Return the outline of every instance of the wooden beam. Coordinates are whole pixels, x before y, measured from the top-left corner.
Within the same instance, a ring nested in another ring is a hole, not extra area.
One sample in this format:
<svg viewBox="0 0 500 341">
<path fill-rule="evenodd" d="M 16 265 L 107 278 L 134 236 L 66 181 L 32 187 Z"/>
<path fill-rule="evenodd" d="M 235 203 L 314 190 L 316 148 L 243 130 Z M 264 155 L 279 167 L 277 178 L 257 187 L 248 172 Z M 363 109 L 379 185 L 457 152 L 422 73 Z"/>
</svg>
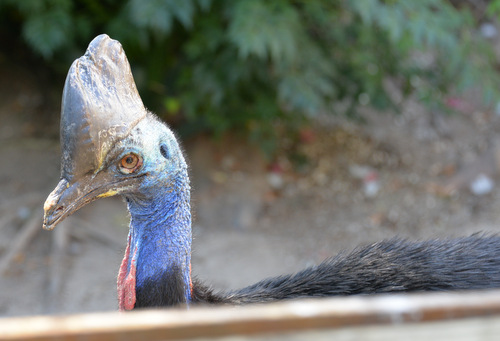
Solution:
<svg viewBox="0 0 500 341">
<path fill-rule="evenodd" d="M 379 326 L 385 330 L 406 324 L 412 325 L 447 321 L 458 326 L 463 326 L 464 318 L 488 321 L 495 320 L 488 326 L 494 325 L 500 331 L 500 290 L 493 291 L 441 293 L 401 294 L 394 295 L 360 296 L 284 301 L 276 303 L 236 307 L 229 306 L 213 307 L 197 307 L 186 310 L 180 309 L 148 310 L 122 313 L 118 312 L 85 314 L 68 316 L 47 316 L 0 319 L 0 341 L 24 340 L 28 341 L 57 340 L 86 340 L 90 341 L 113 340 L 171 340 L 233 336 L 245 336 L 314 331 L 319 330 L 338 330 L 355 327 L 361 328 Z"/>
</svg>

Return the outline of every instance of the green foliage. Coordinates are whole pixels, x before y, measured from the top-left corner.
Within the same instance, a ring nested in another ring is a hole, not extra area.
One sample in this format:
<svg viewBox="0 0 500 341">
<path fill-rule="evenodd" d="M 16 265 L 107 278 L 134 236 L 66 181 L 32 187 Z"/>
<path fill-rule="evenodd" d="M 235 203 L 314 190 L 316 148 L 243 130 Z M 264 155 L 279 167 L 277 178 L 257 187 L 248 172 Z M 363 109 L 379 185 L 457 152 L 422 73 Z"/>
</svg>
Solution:
<svg viewBox="0 0 500 341">
<path fill-rule="evenodd" d="M 4 6 L 9 5 L 15 7 L 25 19 L 22 32 L 23 37 L 34 50 L 46 58 L 50 58 L 54 51 L 67 45 L 71 36 L 66 33 L 72 32 L 70 12 L 72 4 L 70 0 L 29 0 L 25 1 L 5 0 Z"/>
<path fill-rule="evenodd" d="M 254 56 L 262 60 L 269 58 L 276 62 L 289 62 L 296 59 L 300 46 L 298 46 L 299 41 L 298 37 L 304 36 L 303 28 L 301 24 L 299 15 L 293 7 L 288 5 L 288 1 L 277 1 L 269 2 L 249 0 L 243 0 L 234 4 L 231 13 L 232 18 L 229 24 L 228 33 L 229 40 L 237 47 L 240 58 L 246 58 L 250 56 Z"/>
<path fill-rule="evenodd" d="M 162 37 L 170 32 L 175 19 L 179 20 L 185 27 L 190 28 L 192 25 L 192 20 L 195 8 L 193 2 L 189 0 L 179 1 L 149 0 L 150 1 L 136 0 L 130 0 L 128 4 L 129 8 L 130 18 L 135 27 L 142 29 L 148 29 Z"/>
<path fill-rule="evenodd" d="M 389 77 L 397 80 L 405 94 L 414 94 L 431 105 L 441 104 L 449 93 L 474 87 L 480 89 L 486 105 L 498 99 L 499 79 L 491 45 L 477 34 L 475 19 L 467 8 L 457 8 L 445 0 L 358 0 L 354 1 L 266 0 L 149 0 L 102 0 L 4 0 L 0 5 L 0 13 L 17 19 L 27 44 L 50 63 L 69 65 L 95 35 L 105 32 L 122 42 L 132 63 L 137 82 L 147 106 L 170 117 L 178 116 L 186 120 L 186 130 L 207 129 L 218 132 L 234 128 L 246 129 L 255 140 L 269 139 L 278 128 L 302 117 L 331 111 L 334 102 L 348 103 L 348 114 L 354 114 L 357 106 L 369 104 L 380 108 L 395 107 L 382 83 Z M 487 15 L 500 15 L 500 0 L 491 1 Z"/>
</svg>

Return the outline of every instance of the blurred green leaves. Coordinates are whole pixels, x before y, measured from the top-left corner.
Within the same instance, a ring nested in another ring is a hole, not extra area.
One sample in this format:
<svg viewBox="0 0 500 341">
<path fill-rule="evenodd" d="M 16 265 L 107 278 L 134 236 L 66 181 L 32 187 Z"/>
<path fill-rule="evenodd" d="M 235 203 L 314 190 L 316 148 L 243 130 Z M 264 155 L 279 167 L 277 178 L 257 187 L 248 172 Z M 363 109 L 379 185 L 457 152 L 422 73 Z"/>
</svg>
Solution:
<svg viewBox="0 0 500 341">
<path fill-rule="evenodd" d="M 279 0 L 274 1 L 250 0 L 242 0 L 235 3 L 231 12 L 231 19 L 228 30 L 228 39 L 237 47 L 240 58 L 246 58 L 250 56 L 254 56 L 262 60 L 269 58 L 278 63 L 292 61 L 296 59 L 298 54 L 300 38 L 304 36 L 303 27 L 300 22 L 300 18 L 295 8 L 289 5 L 289 1 Z"/>
<path fill-rule="evenodd" d="M 19 15 L 23 16 L 24 22 L 22 30 L 22 36 L 35 51 L 47 59 L 51 58 L 54 52 L 68 44 L 72 36 L 67 33 L 72 31 L 71 12 L 72 2 L 68 0 L 30 0 L 24 1 L 4 0 L 3 7 L 12 6 L 17 10 Z"/>
<path fill-rule="evenodd" d="M 150 0 L 146 1 L 142 0 L 130 0 L 128 4 L 129 8 L 129 16 L 134 26 L 140 29 L 147 29 L 161 36 L 165 36 L 171 31 L 173 23 L 175 19 L 179 20 L 186 28 L 192 28 L 192 20 L 194 15 L 195 7 L 191 0 L 176 1 L 154 0 Z"/>
<path fill-rule="evenodd" d="M 133 67 L 138 85 L 147 105 L 158 113 L 184 120 L 186 129 L 220 132 L 234 128 L 244 129 L 257 140 L 271 137 L 277 128 L 303 117 L 333 111 L 333 103 L 342 102 L 350 115 L 361 105 L 371 105 L 379 108 L 396 107 L 383 84 L 389 78 L 395 80 L 405 95 L 416 94 L 419 99 L 432 105 L 443 103 L 449 92 L 475 87 L 481 91 L 485 105 L 499 100 L 500 80 L 495 68 L 496 60 L 490 44 L 477 33 L 477 21 L 466 6 L 455 7 L 447 0 L 358 0 L 354 1 L 266 0 L 148 0 L 78 0 L 4 0 L 0 5 L 0 13 L 16 19 L 7 22 L 18 22 L 27 45 L 50 63 L 64 63 L 68 66 L 75 57 L 82 54 L 86 46 L 95 35 L 105 32 L 122 42 Z M 486 15 L 496 16 L 500 11 L 500 0 L 491 1 Z"/>
</svg>

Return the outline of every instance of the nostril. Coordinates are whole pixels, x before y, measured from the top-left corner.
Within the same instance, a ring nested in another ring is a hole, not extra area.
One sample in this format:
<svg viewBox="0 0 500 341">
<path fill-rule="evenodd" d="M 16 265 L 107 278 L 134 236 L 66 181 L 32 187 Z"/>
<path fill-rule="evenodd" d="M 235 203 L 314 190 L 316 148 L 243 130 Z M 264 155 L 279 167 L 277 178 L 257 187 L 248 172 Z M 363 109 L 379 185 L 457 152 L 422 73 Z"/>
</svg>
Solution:
<svg viewBox="0 0 500 341">
<path fill-rule="evenodd" d="M 62 206 L 58 206 L 55 210 L 54 212 L 57 213 L 61 213 L 63 211 L 64 207 Z"/>
</svg>

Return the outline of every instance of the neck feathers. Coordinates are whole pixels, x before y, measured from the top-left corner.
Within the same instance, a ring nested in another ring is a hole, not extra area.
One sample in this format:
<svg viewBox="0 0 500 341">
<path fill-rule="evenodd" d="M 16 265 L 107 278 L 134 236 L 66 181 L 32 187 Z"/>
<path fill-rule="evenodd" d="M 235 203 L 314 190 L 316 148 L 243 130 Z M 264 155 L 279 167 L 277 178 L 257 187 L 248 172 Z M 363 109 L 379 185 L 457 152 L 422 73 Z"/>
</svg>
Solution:
<svg viewBox="0 0 500 341">
<path fill-rule="evenodd" d="M 191 230 L 190 191 L 187 172 L 177 177 L 175 182 L 169 187 L 158 187 L 154 189 L 154 195 L 147 197 L 127 197 L 128 208 L 131 215 L 129 238 L 130 246 L 124 260 L 128 273 L 135 271 L 135 307 L 150 306 L 164 306 L 190 303 L 192 289 L 190 268 L 191 258 L 191 243 L 192 239 Z"/>
</svg>

